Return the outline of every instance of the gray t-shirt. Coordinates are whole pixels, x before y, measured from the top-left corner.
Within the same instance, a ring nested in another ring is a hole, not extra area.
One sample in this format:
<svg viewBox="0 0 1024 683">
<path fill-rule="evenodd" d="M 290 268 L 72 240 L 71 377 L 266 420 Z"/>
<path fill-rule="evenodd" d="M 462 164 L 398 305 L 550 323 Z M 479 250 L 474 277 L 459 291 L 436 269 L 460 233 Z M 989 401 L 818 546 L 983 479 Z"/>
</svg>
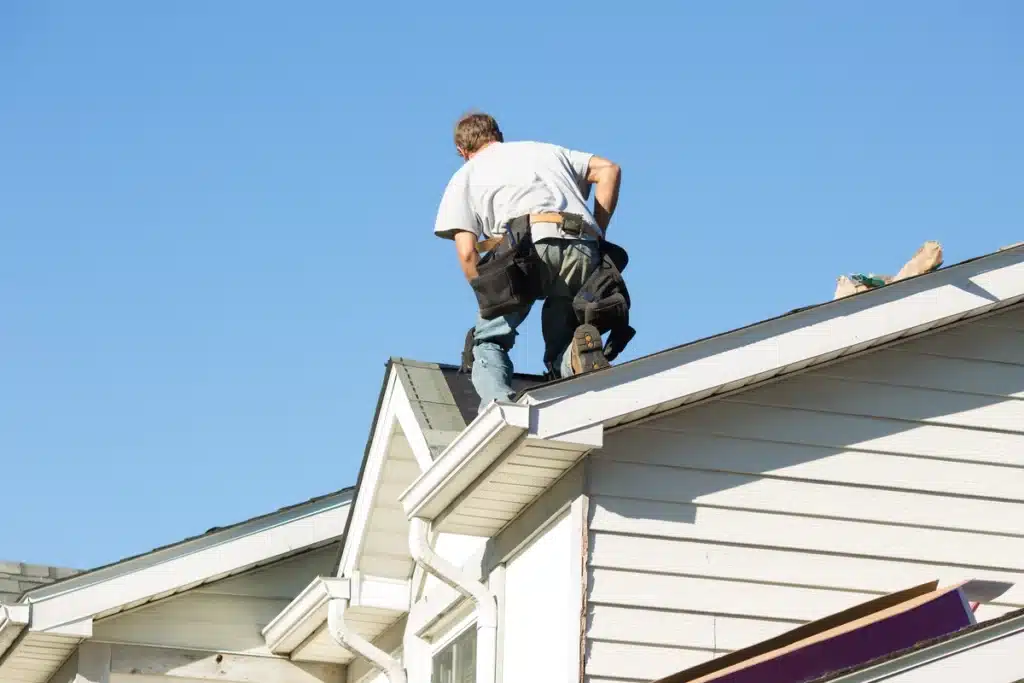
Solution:
<svg viewBox="0 0 1024 683">
<path fill-rule="evenodd" d="M 471 231 L 479 238 L 493 237 L 507 221 L 520 215 L 549 211 L 559 211 L 582 215 L 595 234 L 603 236 L 585 202 L 590 192 L 590 183 L 585 179 L 591 154 L 541 142 L 517 141 L 491 144 L 472 157 L 450 179 L 439 206 L 434 232 L 439 237 L 453 239 L 457 231 Z M 558 236 L 558 226 L 551 224 L 537 224 L 533 229 L 534 240 Z"/>
</svg>

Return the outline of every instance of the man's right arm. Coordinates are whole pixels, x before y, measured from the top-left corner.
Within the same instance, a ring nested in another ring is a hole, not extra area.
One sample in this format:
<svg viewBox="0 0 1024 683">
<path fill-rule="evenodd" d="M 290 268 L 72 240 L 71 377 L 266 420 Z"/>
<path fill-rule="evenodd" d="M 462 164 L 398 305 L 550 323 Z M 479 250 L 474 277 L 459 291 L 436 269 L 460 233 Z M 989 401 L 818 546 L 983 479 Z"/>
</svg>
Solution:
<svg viewBox="0 0 1024 683">
<path fill-rule="evenodd" d="M 616 208 L 621 180 L 621 170 L 619 166 L 610 160 L 594 155 L 589 160 L 586 177 L 587 181 L 595 185 L 594 196 L 594 218 L 602 232 L 606 233 L 611 217 Z"/>
<path fill-rule="evenodd" d="M 479 221 L 472 211 L 469 204 L 468 177 L 463 173 L 456 173 L 450 181 L 442 197 L 435 222 L 434 232 L 438 237 L 454 240 L 460 267 L 467 280 L 477 277 L 477 265 L 480 258 L 475 246 L 480 234 Z"/>
<path fill-rule="evenodd" d="M 477 238 L 477 234 L 467 231 L 457 231 L 454 236 L 459 263 L 465 277 L 469 281 L 477 277 L 477 267 L 479 260 L 479 255 L 476 248 Z"/>
</svg>

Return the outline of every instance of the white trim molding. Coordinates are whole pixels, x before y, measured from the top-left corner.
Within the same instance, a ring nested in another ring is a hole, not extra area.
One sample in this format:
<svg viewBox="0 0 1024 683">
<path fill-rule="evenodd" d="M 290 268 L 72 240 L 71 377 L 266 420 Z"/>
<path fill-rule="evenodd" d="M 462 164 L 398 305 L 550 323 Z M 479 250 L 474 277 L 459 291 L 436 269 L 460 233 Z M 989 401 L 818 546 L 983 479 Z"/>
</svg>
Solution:
<svg viewBox="0 0 1024 683">
<path fill-rule="evenodd" d="M 261 631 L 268 648 L 273 654 L 286 655 L 298 647 L 326 621 L 329 601 L 333 599 L 348 599 L 352 593 L 349 580 L 333 577 L 317 577 Z"/>
</svg>

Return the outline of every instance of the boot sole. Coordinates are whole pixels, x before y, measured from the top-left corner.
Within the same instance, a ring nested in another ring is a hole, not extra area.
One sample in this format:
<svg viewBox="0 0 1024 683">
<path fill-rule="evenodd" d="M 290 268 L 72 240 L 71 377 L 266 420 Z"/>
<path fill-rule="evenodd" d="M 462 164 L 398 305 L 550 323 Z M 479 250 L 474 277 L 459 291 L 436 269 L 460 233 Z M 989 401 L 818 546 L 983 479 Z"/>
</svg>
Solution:
<svg viewBox="0 0 1024 683">
<path fill-rule="evenodd" d="M 601 336 L 595 326 L 586 324 L 578 326 L 574 333 L 571 360 L 573 373 L 577 375 L 609 367 L 611 365 L 604 356 Z"/>
</svg>

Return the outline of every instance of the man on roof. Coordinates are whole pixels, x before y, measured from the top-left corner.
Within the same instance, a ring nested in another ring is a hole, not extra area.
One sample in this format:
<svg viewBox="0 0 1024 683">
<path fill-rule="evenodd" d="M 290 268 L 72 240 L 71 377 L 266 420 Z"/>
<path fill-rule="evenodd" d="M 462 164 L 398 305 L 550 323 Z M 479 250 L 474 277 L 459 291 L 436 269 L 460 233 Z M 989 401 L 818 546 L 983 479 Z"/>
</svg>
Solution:
<svg viewBox="0 0 1024 683">
<path fill-rule="evenodd" d="M 494 117 L 484 113 L 469 113 L 458 120 L 454 133 L 455 148 L 465 162 L 452 176 L 441 199 L 434 230 L 437 236 L 454 241 L 461 269 L 476 294 L 479 309 L 472 337 L 472 381 L 484 407 L 493 400 L 508 401 L 516 396 L 511 384 L 513 369 L 509 353 L 514 344 L 518 329 L 537 299 L 545 300 L 541 312 L 546 364 L 552 377 L 565 377 L 608 366 L 601 345 L 601 337 L 593 325 L 580 323 L 572 300 L 602 261 L 602 243 L 617 202 L 620 184 L 620 169 L 615 163 L 595 155 L 547 143 L 527 141 L 506 142 Z M 586 201 L 594 185 L 594 208 L 591 212 Z"/>
</svg>

